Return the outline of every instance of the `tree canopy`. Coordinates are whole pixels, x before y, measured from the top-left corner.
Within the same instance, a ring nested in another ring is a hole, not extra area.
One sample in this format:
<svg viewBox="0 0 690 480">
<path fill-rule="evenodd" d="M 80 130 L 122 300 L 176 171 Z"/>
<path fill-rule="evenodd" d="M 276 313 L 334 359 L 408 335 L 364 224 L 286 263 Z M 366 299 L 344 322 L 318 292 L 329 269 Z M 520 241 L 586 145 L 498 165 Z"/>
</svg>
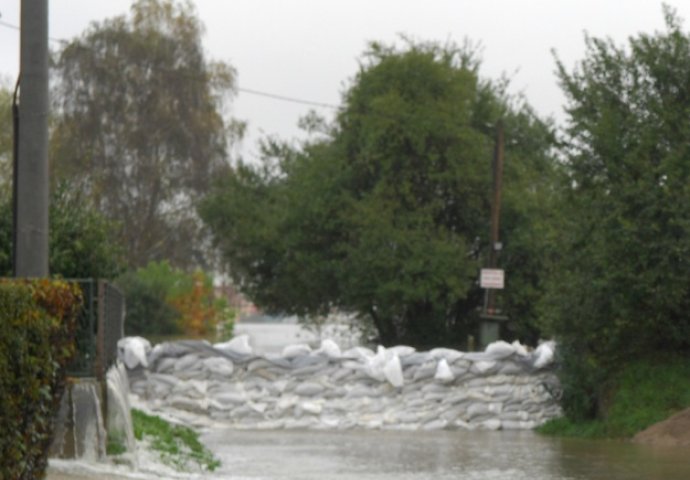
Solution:
<svg viewBox="0 0 690 480">
<path fill-rule="evenodd" d="M 509 132 L 506 163 L 512 197 L 517 203 L 506 212 L 526 217 L 519 228 L 530 230 L 529 206 L 545 192 L 541 185 L 553 179 L 551 127 L 537 119 L 525 103 L 505 95 L 505 81 L 488 81 L 479 76 L 479 62 L 471 48 L 406 41 L 403 48 L 372 43 L 362 57 L 360 69 L 343 96 L 343 102 L 334 124 L 326 127 L 312 117 L 305 124 L 322 128 L 321 135 L 297 149 L 278 144 L 267 145 L 263 166 L 241 165 L 225 177 L 202 204 L 201 215 L 211 227 L 234 278 L 257 303 L 272 310 L 301 314 L 325 313 L 334 308 L 354 312 L 374 323 L 382 344 L 405 343 L 419 345 L 462 344 L 475 327 L 482 294 L 476 283 L 488 246 L 490 185 L 495 123 L 502 117 Z M 525 291 L 505 296 L 503 301 L 523 317 L 531 315 L 519 297 L 528 291 L 529 274 L 515 282 Z M 506 261 L 521 263 L 521 249 L 531 250 L 528 232 L 513 245 L 506 231 Z M 526 268 L 537 268 L 539 256 Z"/>
<path fill-rule="evenodd" d="M 119 224 L 119 239 L 128 252 L 128 262 L 133 266 L 144 266 L 148 261 L 165 258 L 182 267 L 202 263 L 208 246 L 194 207 L 196 201 L 215 175 L 227 168 L 227 146 L 232 136 L 240 133 L 241 125 L 224 117 L 223 105 L 233 92 L 236 72 L 227 64 L 208 61 L 201 44 L 203 29 L 191 5 L 170 0 L 138 0 L 132 5 L 130 14 L 92 24 L 84 34 L 59 49 L 54 60 L 54 123 L 51 154 L 53 170 L 58 178 L 68 178 L 90 198 L 101 212 Z"/>
<path fill-rule="evenodd" d="M 560 256 L 550 282 L 549 294 L 545 298 L 544 319 L 548 329 L 557 335 L 565 358 L 566 411 L 573 417 L 593 416 L 609 385 L 604 380 L 631 358 L 653 352 L 688 350 L 690 346 L 690 242 L 690 85 L 690 38 L 673 12 L 666 8 L 666 31 L 631 37 L 627 46 L 617 46 L 610 39 L 586 38 L 586 57 L 571 71 L 558 63 L 559 79 L 568 99 L 567 166 L 570 181 L 561 210 L 564 221 L 559 239 Z"/>
</svg>

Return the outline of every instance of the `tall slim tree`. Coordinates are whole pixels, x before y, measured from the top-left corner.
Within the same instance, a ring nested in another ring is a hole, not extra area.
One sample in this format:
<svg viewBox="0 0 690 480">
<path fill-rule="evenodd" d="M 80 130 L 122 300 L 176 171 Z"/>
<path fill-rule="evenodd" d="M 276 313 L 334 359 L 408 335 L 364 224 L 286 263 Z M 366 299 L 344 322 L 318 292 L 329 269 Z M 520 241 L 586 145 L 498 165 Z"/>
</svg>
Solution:
<svg viewBox="0 0 690 480">
<path fill-rule="evenodd" d="M 236 72 L 227 64 L 208 61 L 201 43 L 203 29 L 190 3 L 178 3 L 172 0 L 139 0 L 132 5 L 130 14 L 92 24 L 83 35 L 60 49 L 55 58 L 55 122 L 52 150 L 54 169 L 58 177 L 68 177 L 77 182 L 105 215 L 120 224 L 119 236 L 132 266 L 142 266 L 152 260 L 167 259 L 177 266 L 185 267 L 202 262 L 205 245 L 201 224 L 193 206 L 213 177 L 227 167 L 228 141 L 241 130 L 239 124 L 224 117 L 224 103 L 233 93 Z"/>
</svg>

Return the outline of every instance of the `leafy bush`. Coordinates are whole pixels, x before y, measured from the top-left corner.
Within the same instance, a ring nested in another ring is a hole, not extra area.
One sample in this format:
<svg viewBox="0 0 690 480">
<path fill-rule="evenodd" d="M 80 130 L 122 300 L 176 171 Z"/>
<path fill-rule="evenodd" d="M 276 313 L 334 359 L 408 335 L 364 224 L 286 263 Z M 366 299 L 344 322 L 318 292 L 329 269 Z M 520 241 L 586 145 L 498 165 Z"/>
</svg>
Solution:
<svg viewBox="0 0 690 480">
<path fill-rule="evenodd" d="M 183 334 L 193 336 L 205 336 L 214 333 L 217 325 L 222 324 L 224 330 L 232 326 L 231 317 L 227 304 L 224 300 L 215 298 L 211 278 L 203 272 L 197 271 L 191 274 L 173 267 L 167 262 L 150 262 L 146 267 L 131 271 L 120 277 L 117 282 L 124 292 L 127 303 L 127 315 L 125 330 L 128 335 L 168 335 Z"/>
<path fill-rule="evenodd" d="M 0 432 L 0 478 L 15 479 L 28 479 L 43 478 L 53 429 L 53 419 L 65 387 L 66 367 L 74 352 L 74 339 L 77 315 L 82 305 L 82 294 L 77 286 L 63 281 L 45 280 L 12 281 L 6 280 L 0 281 L 0 327 L 3 333 L 0 337 Z"/>
<path fill-rule="evenodd" d="M 78 190 L 68 183 L 63 182 L 51 192 L 50 209 L 49 267 L 52 275 L 59 275 L 65 278 L 113 278 L 122 272 L 124 263 L 121 246 L 116 243 L 114 225 L 88 204 Z M 11 195 L 5 185 L 0 190 L 0 275 L 12 276 L 12 208 Z"/>
<path fill-rule="evenodd" d="M 545 434 L 588 438 L 595 437 L 629 437 L 655 423 L 663 420 L 683 409 L 690 407 L 690 364 L 688 356 L 678 355 L 665 355 L 660 357 L 639 359 L 630 363 L 623 368 L 609 374 L 615 379 L 602 395 L 607 400 L 601 405 L 599 418 L 595 420 L 587 420 L 582 417 L 564 417 L 549 422 L 538 430 Z M 583 379 L 578 379 L 577 385 L 583 385 Z"/>
</svg>

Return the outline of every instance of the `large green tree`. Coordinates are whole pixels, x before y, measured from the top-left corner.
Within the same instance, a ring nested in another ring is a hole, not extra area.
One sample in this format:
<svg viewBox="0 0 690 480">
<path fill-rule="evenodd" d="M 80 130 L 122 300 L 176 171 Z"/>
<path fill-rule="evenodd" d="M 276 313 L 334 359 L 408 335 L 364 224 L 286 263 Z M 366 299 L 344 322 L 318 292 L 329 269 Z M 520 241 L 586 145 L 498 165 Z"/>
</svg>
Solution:
<svg viewBox="0 0 690 480">
<path fill-rule="evenodd" d="M 167 259 L 179 266 L 186 267 L 201 262 L 208 247 L 194 205 L 213 177 L 227 167 L 228 142 L 242 130 L 240 125 L 224 117 L 223 104 L 233 93 L 235 73 L 227 64 L 208 61 L 201 43 L 203 29 L 190 3 L 180 3 L 170 0 L 138 0 L 132 5 L 130 14 L 93 24 L 80 36 L 59 49 L 54 60 L 55 87 L 53 91 L 56 115 L 52 138 L 53 171 L 58 178 L 69 178 L 91 199 L 102 213 L 119 224 L 118 238 L 128 253 L 128 261 L 133 266 L 143 266 L 151 260 Z"/>
<path fill-rule="evenodd" d="M 516 219 L 518 210 L 524 214 L 519 227 L 527 230 L 536 219 L 525 212 L 542 193 L 545 179 L 554 179 L 549 151 L 551 136 L 549 127 L 534 117 L 527 105 L 504 94 L 505 81 L 493 82 L 479 78 L 479 63 L 471 48 L 405 42 L 403 48 L 372 43 L 361 59 L 361 68 L 344 94 L 342 106 L 333 125 L 324 127 L 312 117 L 304 124 L 322 128 L 318 137 L 297 150 L 273 143 L 266 150 L 266 161 L 260 168 L 241 165 L 218 185 L 202 206 L 202 217 L 211 225 L 236 281 L 262 307 L 299 314 L 322 314 L 334 307 L 359 314 L 375 324 L 379 342 L 421 345 L 460 344 L 474 332 L 482 294 L 477 285 L 478 269 L 484 264 L 488 241 L 490 188 L 495 125 L 503 117 L 507 133 L 506 196 L 517 203 L 506 210 Z M 520 248 L 530 250 L 527 233 L 514 243 L 506 230 L 504 259 L 516 268 L 521 264 Z M 502 303 L 514 306 L 516 332 L 535 334 L 526 325 L 529 311 L 507 292 Z M 526 287 L 532 280 L 526 275 L 514 284 Z M 535 269 L 540 259 L 536 253 L 527 268 Z"/>
<path fill-rule="evenodd" d="M 660 352 L 690 349 L 690 175 L 690 38 L 671 9 L 666 9 L 666 31 L 630 37 L 627 46 L 618 46 L 608 39 L 586 38 L 586 57 L 571 72 L 559 63 L 559 79 L 568 99 L 567 164 L 570 179 L 563 207 L 563 221 L 559 244 L 562 255 L 554 270 L 545 304 L 544 315 L 548 328 L 558 336 L 564 358 L 565 408 L 573 418 L 595 416 L 612 374 L 631 358 Z"/>
</svg>

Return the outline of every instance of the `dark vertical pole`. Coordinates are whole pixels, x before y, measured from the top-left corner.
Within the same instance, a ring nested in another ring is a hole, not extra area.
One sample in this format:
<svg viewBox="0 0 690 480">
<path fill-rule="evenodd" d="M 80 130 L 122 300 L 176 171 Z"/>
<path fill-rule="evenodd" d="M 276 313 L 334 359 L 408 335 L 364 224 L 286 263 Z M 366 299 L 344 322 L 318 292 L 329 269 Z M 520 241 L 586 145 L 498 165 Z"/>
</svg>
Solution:
<svg viewBox="0 0 690 480">
<path fill-rule="evenodd" d="M 490 241 L 489 268 L 497 268 L 498 257 L 501 247 L 499 236 L 502 184 L 503 168 L 504 146 L 504 137 L 503 124 L 500 119 L 497 125 L 496 138 L 493 163 L 493 199 L 491 207 L 491 224 Z M 487 289 L 486 313 L 490 315 L 495 314 L 495 289 Z"/>
<path fill-rule="evenodd" d="M 48 119 L 48 0 L 21 0 L 19 128 L 19 135 L 16 198 L 17 203 L 15 275 L 19 277 L 48 277 L 48 237 L 49 233 L 48 212 Z"/>
</svg>

